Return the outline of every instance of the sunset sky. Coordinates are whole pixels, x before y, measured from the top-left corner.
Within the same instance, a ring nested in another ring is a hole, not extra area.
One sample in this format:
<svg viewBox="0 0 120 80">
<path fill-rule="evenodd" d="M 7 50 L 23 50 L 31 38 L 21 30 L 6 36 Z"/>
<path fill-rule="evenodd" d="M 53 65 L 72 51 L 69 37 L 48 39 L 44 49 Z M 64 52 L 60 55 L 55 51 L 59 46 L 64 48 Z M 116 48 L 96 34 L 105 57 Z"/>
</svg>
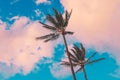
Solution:
<svg viewBox="0 0 120 80">
<path fill-rule="evenodd" d="M 69 47 L 70 49 L 72 45 L 72 44 L 76 44 L 83 43 L 86 48 L 87 52 L 87 57 L 96 51 L 99 53 L 94 57 L 94 59 L 102 57 L 106 57 L 106 60 L 90 65 L 89 65 L 85 67 L 86 69 L 88 80 L 120 80 L 120 0 L 0 0 L 0 80 L 73 80 L 70 68 L 60 65 L 60 61 L 65 58 L 65 47 L 63 42 L 62 37 L 55 41 L 51 41 L 47 43 L 45 43 L 41 40 L 35 40 L 35 36 L 36 37 L 47 34 L 50 32 L 42 27 L 42 25 L 37 21 L 46 22 L 47 24 L 46 17 L 46 16 L 49 12 L 49 14 L 54 15 L 52 8 L 55 8 L 64 15 L 64 11 L 66 10 L 70 11 L 72 9 L 72 13 L 67 30 L 73 31 L 75 33 L 71 36 L 66 36 Z M 78 72 L 76 76 L 78 80 L 84 80 L 84 76 L 82 72 Z"/>
</svg>

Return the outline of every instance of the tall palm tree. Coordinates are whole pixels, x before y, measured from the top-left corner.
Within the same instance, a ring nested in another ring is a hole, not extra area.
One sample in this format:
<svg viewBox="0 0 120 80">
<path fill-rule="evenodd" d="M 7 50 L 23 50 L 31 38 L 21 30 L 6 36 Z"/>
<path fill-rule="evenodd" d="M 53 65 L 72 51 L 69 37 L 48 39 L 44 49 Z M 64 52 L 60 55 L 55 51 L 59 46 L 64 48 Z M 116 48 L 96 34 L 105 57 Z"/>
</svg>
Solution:
<svg viewBox="0 0 120 80">
<path fill-rule="evenodd" d="M 79 46 L 74 45 L 73 49 L 71 49 L 72 53 L 69 52 L 70 56 L 70 58 L 72 61 L 73 67 L 79 66 L 79 69 L 75 72 L 77 73 L 79 71 L 83 70 L 84 75 L 85 79 L 85 80 L 89 80 L 87 78 L 85 67 L 86 65 L 91 64 L 97 62 L 98 62 L 105 59 L 106 58 L 101 58 L 93 60 L 90 59 L 93 58 L 96 54 L 96 52 L 90 56 L 91 57 L 86 58 L 86 51 L 82 44 L 81 43 L 81 48 L 77 47 Z M 62 60 L 61 65 L 70 66 L 70 63 L 67 61 L 63 61 Z"/>
<path fill-rule="evenodd" d="M 71 70 L 74 80 L 76 80 L 76 78 L 72 64 L 70 57 L 69 50 L 68 52 L 68 47 L 65 35 L 67 34 L 71 35 L 74 33 L 70 31 L 66 31 L 66 28 L 68 24 L 68 22 L 70 18 L 72 11 L 72 9 L 70 13 L 69 14 L 67 10 L 65 13 L 65 17 L 61 16 L 63 15 L 55 9 L 53 7 L 53 10 L 55 14 L 54 16 L 53 16 L 49 14 L 48 14 L 46 18 L 47 20 L 48 21 L 52 24 L 50 25 L 46 24 L 41 22 L 39 23 L 43 24 L 43 27 L 47 29 L 52 31 L 52 33 L 39 37 L 36 37 L 37 41 L 39 39 L 44 39 L 44 42 L 48 42 L 49 41 L 58 39 L 60 35 L 62 35 L 66 49 L 66 50 L 70 64 Z"/>
</svg>

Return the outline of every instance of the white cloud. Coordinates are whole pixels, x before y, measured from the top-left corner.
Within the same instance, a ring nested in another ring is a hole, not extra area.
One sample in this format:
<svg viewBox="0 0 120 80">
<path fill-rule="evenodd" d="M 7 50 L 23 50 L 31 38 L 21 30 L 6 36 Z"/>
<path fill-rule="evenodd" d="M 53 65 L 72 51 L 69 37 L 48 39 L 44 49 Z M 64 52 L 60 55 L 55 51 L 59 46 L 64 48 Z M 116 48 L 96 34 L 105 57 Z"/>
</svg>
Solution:
<svg viewBox="0 0 120 80">
<path fill-rule="evenodd" d="M 7 69 L 1 70 L 0 71 L 1 72 L 5 74 L 9 74 L 8 73 L 6 70 L 11 69 L 11 70 L 10 70 L 12 74 L 10 74 L 10 76 L 12 75 L 15 73 L 20 72 L 17 70 L 21 70 L 22 67 L 23 73 L 24 75 L 28 74 L 35 66 L 35 62 L 36 63 L 43 57 L 52 57 L 52 51 L 53 51 L 51 46 L 53 45 L 50 43 L 42 43 L 44 42 L 40 40 L 36 41 L 35 38 L 36 37 L 40 36 L 46 33 L 46 29 L 45 29 L 40 26 L 42 25 L 37 22 L 32 22 L 29 18 L 22 16 L 24 17 L 18 17 L 20 18 L 16 19 L 13 25 L 11 25 L 11 30 L 5 30 L 6 25 L 8 24 L 4 23 L 6 22 L 0 21 L 2 24 L 0 24 L 0 44 L 3 46 L 0 46 L 0 61 L 1 63 L 5 63 Z M 10 68 L 11 63 L 16 69 L 14 70 L 13 70 L 15 68 Z M 1 69 L 1 65 L 0 67 Z M 13 71 L 12 73 L 12 69 Z M 3 75 L 5 76 L 7 75 Z"/>
<path fill-rule="evenodd" d="M 50 4 L 50 1 L 46 0 L 36 0 L 36 3 L 37 5 L 41 3 L 45 3 Z"/>
<path fill-rule="evenodd" d="M 17 16 L 15 16 L 9 19 L 10 21 L 19 19 L 21 17 Z"/>
<path fill-rule="evenodd" d="M 41 13 L 39 9 L 37 9 L 35 10 L 36 16 L 40 16 Z"/>
</svg>

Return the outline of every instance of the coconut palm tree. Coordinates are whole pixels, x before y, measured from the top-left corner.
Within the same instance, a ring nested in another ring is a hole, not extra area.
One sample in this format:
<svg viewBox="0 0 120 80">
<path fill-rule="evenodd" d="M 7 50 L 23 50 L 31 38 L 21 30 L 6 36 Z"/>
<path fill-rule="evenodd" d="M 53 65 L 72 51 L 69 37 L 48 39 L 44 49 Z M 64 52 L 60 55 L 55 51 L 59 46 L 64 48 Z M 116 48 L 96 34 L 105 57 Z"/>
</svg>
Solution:
<svg viewBox="0 0 120 80">
<path fill-rule="evenodd" d="M 65 13 L 65 17 L 61 16 L 63 15 L 55 9 L 53 7 L 53 10 L 55 14 L 54 16 L 53 16 L 49 14 L 48 14 L 46 18 L 47 20 L 48 21 L 52 24 L 50 25 L 40 22 L 43 26 L 45 28 L 51 31 L 53 33 L 50 33 L 46 35 L 38 37 L 36 37 L 37 41 L 39 39 L 44 39 L 44 42 L 46 42 L 58 39 L 60 35 L 62 35 L 66 49 L 66 50 L 70 64 L 71 69 L 74 80 L 76 80 L 75 74 L 74 71 L 70 57 L 70 53 L 69 55 L 68 51 L 69 53 L 67 43 L 65 35 L 70 34 L 68 35 L 72 35 L 74 33 L 70 31 L 66 31 L 66 28 L 68 24 L 68 22 L 70 18 L 72 11 L 72 9 L 70 13 L 69 14 L 67 10 Z"/>
<path fill-rule="evenodd" d="M 105 59 L 106 58 L 101 58 L 93 60 L 90 59 L 93 58 L 96 54 L 96 52 L 90 56 L 91 57 L 86 58 L 86 51 L 82 44 L 81 43 L 81 48 L 77 47 L 79 46 L 74 45 L 73 49 L 71 49 L 72 53 L 69 52 L 71 61 L 72 61 L 73 67 L 79 66 L 79 69 L 75 72 L 77 73 L 79 71 L 83 70 L 84 75 L 85 79 L 85 80 L 89 80 L 87 78 L 85 67 L 86 65 L 96 63 L 94 62 L 98 62 Z M 70 63 L 67 61 L 63 61 L 62 60 L 61 65 L 70 66 Z"/>
</svg>

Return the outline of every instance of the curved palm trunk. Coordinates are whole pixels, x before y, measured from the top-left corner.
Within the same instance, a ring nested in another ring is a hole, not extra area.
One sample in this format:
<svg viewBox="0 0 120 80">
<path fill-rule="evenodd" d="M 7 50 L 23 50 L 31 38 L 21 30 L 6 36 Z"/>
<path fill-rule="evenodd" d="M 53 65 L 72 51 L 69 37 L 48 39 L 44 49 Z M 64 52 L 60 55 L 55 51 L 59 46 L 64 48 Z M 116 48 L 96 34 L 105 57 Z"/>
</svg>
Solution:
<svg viewBox="0 0 120 80">
<path fill-rule="evenodd" d="M 74 71 L 71 59 L 70 58 L 70 54 L 69 53 L 67 44 L 66 39 L 64 34 L 62 34 L 64 42 L 66 49 L 66 50 L 70 64 L 71 70 L 74 80 L 76 80 L 75 72 Z"/>
<path fill-rule="evenodd" d="M 83 68 L 83 72 L 84 74 L 85 80 L 88 80 L 87 77 L 86 73 L 85 68 Z"/>
</svg>

